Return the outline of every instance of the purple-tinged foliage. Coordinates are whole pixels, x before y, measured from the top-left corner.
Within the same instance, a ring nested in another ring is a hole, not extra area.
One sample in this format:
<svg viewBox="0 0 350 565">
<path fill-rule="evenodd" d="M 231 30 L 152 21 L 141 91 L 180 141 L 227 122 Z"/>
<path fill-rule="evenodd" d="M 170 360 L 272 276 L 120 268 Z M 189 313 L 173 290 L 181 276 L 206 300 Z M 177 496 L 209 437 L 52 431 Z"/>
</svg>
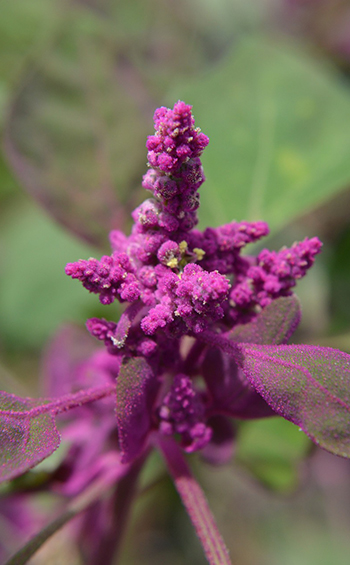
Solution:
<svg viewBox="0 0 350 565">
<path fill-rule="evenodd" d="M 237 343 L 273 344 L 278 345 L 287 343 L 289 339 L 297 327 L 301 319 L 301 306 L 299 300 L 295 294 L 287 297 L 281 297 L 275 300 L 258 313 L 251 322 L 244 324 L 239 324 L 235 326 L 227 333 L 227 337 L 231 340 Z"/>
<path fill-rule="evenodd" d="M 272 409 L 252 387 L 250 382 L 233 357 L 216 347 L 210 347 L 207 351 L 203 361 L 202 372 L 211 397 L 212 409 L 235 418 L 245 419 L 260 418 L 273 415 Z M 256 315 L 255 319 L 249 323 L 237 325 L 231 330 L 222 336 L 235 343 L 276 344 L 285 343 L 300 321 L 300 304 L 295 295 L 277 299 Z"/>
<path fill-rule="evenodd" d="M 122 363 L 117 380 L 117 399 L 116 412 L 119 441 L 119 446 L 122 456 L 122 461 L 127 464 L 141 454 L 148 435 L 151 429 L 152 408 L 159 385 L 157 378 L 151 365 L 143 357 L 125 358 Z"/>
<path fill-rule="evenodd" d="M 38 464 L 56 450 L 60 442 L 60 436 L 54 422 L 54 418 L 50 410 L 46 411 L 42 401 L 37 402 L 32 399 L 20 399 L 14 395 L 1 392 L 0 397 L 0 480 L 9 480 L 19 475 Z"/>
<path fill-rule="evenodd" d="M 57 399 L 41 401 L 23 400 L 3 393 L 4 451 L 3 476 L 12 477 L 30 468 L 52 452 L 58 446 L 59 436 L 53 416 L 75 407 L 75 417 L 66 416 L 63 436 L 71 447 L 48 483 L 50 490 L 68 497 L 79 495 L 116 466 L 122 481 L 115 491 L 115 536 L 106 519 L 106 507 L 102 502 L 86 513 L 85 532 L 90 532 L 89 524 L 103 524 L 92 539 L 93 563 L 111 563 L 114 544 L 118 544 L 138 472 L 151 447 L 159 446 L 211 564 L 230 564 L 227 551 L 214 523 L 201 489 L 190 474 L 181 452 L 201 451 L 205 459 L 214 464 L 226 463 L 233 452 L 236 426 L 231 420 L 260 418 L 279 414 L 301 427 L 316 443 L 334 453 L 349 457 L 350 356 L 328 348 L 285 345 L 300 321 L 300 305 L 292 290 L 312 265 L 322 246 L 317 238 L 308 239 L 276 252 L 264 249 L 256 256 L 242 253 L 245 248 L 268 234 L 269 228 L 265 222 L 235 222 L 202 231 L 196 230 L 199 197 L 198 190 L 204 181 L 200 156 L 209 139 L 195 127 L 190 106 L 178 101 L 173 110 L 161 107 L 154 115 L 156 133 L 147 140 L 149 169 L 143 179 L 143 187 L 153 195 L 133 212 L 133 226 L 129 237 L 116 229 L 109 234 L 113 254 L 97 259 L 82 260 L 67 265 L 65 273 L 80 280 L 89 291 L 98 294 L 102 304 L 109 305 L 116 299 L 127 305 L 118 322 L 92 318 L 86 322 L 89 332 L 106 345 L 106 350 L 90 353 L 84 361 L 72 365 L 66 362 L 62 347 L 53 352 L 51 367 L 56 379 L 50 380 Z M 52 383 L 62 375 L 63 390 Z"/>
<path fill-rule="evenodd" d="M 308 345 L 261 346 L 257 345 L 240 345 L 240 350 L 243 355 L 242 366 L 246 376 L 256 389 L 265 399 L 275 412 L 298 426 L 318 445 L 337 455 L 349 457 L 350 453 L 350 356 L 340 351 L 328 348 Z"/>
<path fill-rule="evenodd" d="M 112 394 L 115 390 L 115 385 L 110 384 L 104 386 L 83 390 L 77 393 L 64 396 L 58 399 L 23 399 L 11 394 L 0 392 L 0 441 L 1 448 L 0 455 L 0 477 L 1 481 L 11 479 L 21 474 L 36 465 L 56 450 L 60 442 L 60 436 L 56 427 L 54 417 L 58 414 Z"/>
</svg>

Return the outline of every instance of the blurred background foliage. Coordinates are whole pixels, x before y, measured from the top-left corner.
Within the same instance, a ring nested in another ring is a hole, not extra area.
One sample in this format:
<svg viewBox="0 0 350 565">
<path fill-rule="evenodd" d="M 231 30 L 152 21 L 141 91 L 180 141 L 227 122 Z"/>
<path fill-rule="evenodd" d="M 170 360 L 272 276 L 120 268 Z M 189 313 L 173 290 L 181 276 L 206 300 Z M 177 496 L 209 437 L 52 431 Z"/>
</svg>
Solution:
<svg viewBox="0 0 350 565">
<path fill-rule="evenodd" d="M 277 249 L 307 235 L 321 237 L 325 247 L 313 270 L 297 289 L 303 305 L 303 322 L 294 339 L 350 350 L 350 59 L 350 6 L 348 0 L 74 0 L 2 0 L 0 24 L 0 125 L 3 141 L 0 153 L 0 381 L 5 391 L 40 393 L 38 386 L 42 351 L 62 324 L 72 322 L 83 325 L 88 316 L 113 316 L 113 306 L 106 312 L 96 299 L 64 275 L 64 263 L 109 252 L 107 234 L 112 227 L 130 228 L 130 212 L 144 197 L 140 181 L 146 167 L 145 139 L 153 131 L 152 116 L 156 107 L 183 99 L 192 105 L 197 123 L 212 141 L 202 157 L 207 180 L 201 191 L 200 226 L 215 225 L 231 221 L 264 219 L 271 224 L 268 246 Z M 348 563 L 350 518 L 350 463 L 318 451 L 295 426 L 277 419 L 238 424 L 236 455 L 231 465 L 218 470 L 192 462 L 204 485 L 236 565 L 328 565 Z M 202 552 L 168 479 L 163 479 L 156 488 L 139 499 L 122 564 L 203 563 Z M 32 563 L 56 563 L 54 539 Z M 64 557 L 67 564 L 80 562 L 71 548 Z M 157 473 L 160 465 L 154 459 L 146 473 Z"/>
</svg>

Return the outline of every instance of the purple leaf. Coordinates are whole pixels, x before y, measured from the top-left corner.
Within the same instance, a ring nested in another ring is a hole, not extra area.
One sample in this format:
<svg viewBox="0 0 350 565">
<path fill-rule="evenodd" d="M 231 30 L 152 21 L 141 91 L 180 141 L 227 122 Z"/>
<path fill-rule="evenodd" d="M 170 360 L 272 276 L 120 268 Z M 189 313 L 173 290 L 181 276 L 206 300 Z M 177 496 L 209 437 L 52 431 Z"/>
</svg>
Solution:
<svg viewBox="0 0 350 565">
<path fill-rule="evenodd" d="M 237 325 L 231 331 L 226 334 L 228 338 L 236 343 L 275 344 L 282 344 L 287 342 L 299 324 L 301 317 L 301 309 L 299 299 L 293 294 L 292 296 L 279 298 L 275 300 L 258 314 L 254 320 L 246 324 Z"/>
<path fill-rule="evenodd" d="M 96 340 L 89 335 L 86 331 L 73 325 L 67 325 L 58 332 L 49 343 L 44 352 L 42 364 L 42 394 L 51 397 L 61 396 L 70 393 L 74 390 L 89 386 L 88 384 L 79 382 L 77 370 L 84 360 L 91 358 L 92 353 L 97 349 L 96 344 Z M 95 385 L 100 383 L 96 383 L 96 379 L 94 379 Z"/>
<path fill-rule="evenodd" d="M 151 426 L 151 412 L 152 406 L 158 387 L 158 382 L 152 368 L 145 358 L 139 357 L 133 358 L 124 358 L 117 380 L 117 406 L 116 410 L 117 416 L 119 442 L 123 463 L 128 463 L 139 455 L 144 446 L 148 434 Z"/>
<path fill-rule="evenodd" d="M 114 334 L 113 339 L 113 345 L 115 345 L 119 348 L 122 348 L 124 345 L 133 321 L 137 315 L 144 306 L 141 301 L 137 301 L 126 308 L 126 309 L 121 315 Z"/>
<path fill-rule="evenodd" d="M 297 345 L 267 346 L 243 344 L 239 346 L 243 356 L 242 365 L 246 377 L 276 413 L 297 425 L 318 445 L 335 454 L 345 457 L 350 457 L 350 355 L 333 349 L 308 345 Z"/>
<path fill-rule="evenodd" d="M 22 398 L 0 391 L 0 481 L 11 479 L 23 473 L 36 465 L 56 450 L 60 442 L 60 436 L 55 424 L 54 418 L 57 414 L 89 402 L 100 399 L 111 394 L 115 391 L 115 385 L 110 384 L 102 387 L 97 387 L 85 390 L 53 400 L 49 399 L 36 399 Z"/>
<path fill-rule="evenodd" d="M 21 474 L 37 464 L 56 450 L 60 442 L 60 436 L 54 422 L 53 414 L 47 412 L 37 413 L 37 405 L 35 401 L 28 399 L 20 399 L 12 395 L 2 392 L 0 396 L 1 402 L 1 409 L 5 411 L 6 415 L 0 412 L 0 420 L 1 424 L 0 437 L 0 480 L 7 480 Z M 20 415 L 15 417 L 11 412 Z M 30 414 L 34 412 L 35 416 Z"/>
<path fill-rule="evenodd" d="M 218 348 L 212 347 L 207 352 L 203 365 L 203 374 L 212 397 L 213 410 L 217 409 L 233 417 L 243 419 L 260 418 L 274 415 L 274 413 L 262 398 L 253 388 L 242 370 L 231 355 L 224 352 Z M 246 324 L 238 325 L 223 336 L 232 343 L 277 344 L 286 342 L 299 323 L 301 314 L 299 299 L 293 295 L 289 297 L 283 297 L 274 301 L 260 312 L 252 322 Z M 220 336 L 212 336 L 208 341 L 213 344 Z"/>
<path fill-rule="evenodd" d="M 210 348 L 205 357 L 203 364 L 202 373 L 205 380 L 211 397 L 210 412 L 215 413 L 219 412 L 235 418 L 242 419 L 261 418 L 275 415 L 273 411 L 264 400 L 251 385 L 241 368 L 237 365 L 236 360 L 217 348 Z M 229 341 L 232 346 L 235 347 L 233 343 Z"/>
</svg>

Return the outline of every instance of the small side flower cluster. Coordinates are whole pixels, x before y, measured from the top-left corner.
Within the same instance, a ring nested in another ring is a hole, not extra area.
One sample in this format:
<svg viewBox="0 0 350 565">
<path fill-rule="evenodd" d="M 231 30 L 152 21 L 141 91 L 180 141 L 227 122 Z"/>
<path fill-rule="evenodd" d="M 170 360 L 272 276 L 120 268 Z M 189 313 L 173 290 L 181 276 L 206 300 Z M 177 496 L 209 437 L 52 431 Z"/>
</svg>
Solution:
<svg viewBox="0 0 350 565">
<path fill-rule="evenodd" d="M 200 187 L 204 180 L 200 156 L 210 140 L 195 126 L 190 106 L 180 101 L 172 109 L 160 108 L 154 114 L 156 134 L 149 137 L 147 143 L 149 169 L 143 179 L 143 187 L 153 195 L 132 213 L 134 224 L 129 237 L 116 229 L 110 233 L 113 255 L 68 264 L 65 273 L 80 280 L 89 291 L 98 294 L 102 304 L 111 304 L 115 299 L 129 304 L 118 323 L 94 318 L 88 321 L 87 326 L 92 335 L 105 342 L 109 352 L 121 358 L 121 365 L 127 358 L 142 357 L 150 363 L 159 387 L 149 420 L 153 428 L 166 435 L 180 434 L 182 446 L 188 451 L 201 449 L 211 442 L 212 434 L 209 422 L 216 415 L 211 400 L 214 395 L 205 388 L 198 393 L 197 380 L 204 374 L 200 361 L 203 348 L 197 341 L 206 330 L 222 334 L 231 330 L 235 325 L 250 322 L 275 299 L 291 295 L 297 280 L 305 275 L 322 247 L 318 238 L 308 239 L 276 252 L 265 249 L 256 256 L 242 255 L 242 251 L 248 244 L 258 241 L 270 232 L 266 222 L 234 222 L 215 228 L 208 228 L 202 232 L 196 229 Z M 257 393 L 252 391 L 249 415 L 253 414 Z M 196 341 L 189 349 L 182 346 L 189 337 Z"/>
<path fill-rule="evenodd" d="M 206 446 L 210 440 L 213 434 L 212 429 L 205 424 L 205 402 L 199 392 L 194 389 L 192 380 L 187 376 L 183 374 L 177 374 L 174 378 L 173 383 L 169 392 L 165 397 L 159 411 L 160 420 L 159 431 L 165 435 L 180 434 L 182 439 L 181 444 L 185 451 L 190 452 L 200 449 Z"/>
<path fill-rule="evenodd" d="M 139 298 L 140 294 L 139 284 L 128 256 L 124 253 L 114 254 L 111 256 L 103 256 L 99 262 L 97 259 L 81 260 L 76 263 L 68 264 L 65 273 L 82 281 L 85 288 L 90 291 L 100 295 L 100 300 L 102 304 L 111 304 L 116 298 L 121 302 L 133 302 Z"/>
<path fill-rule="evenodd" d="M 250 310 L 258 305 L 263 308 L 269 304 L 275 299 L 281 296 L 287 296 L 291 294 L 291 289 L 296 285 L 296 281 L 304 276 L 313 263 L 316 254 L 320 252 L 321 247 L 321 243 L 317 237 L 310 239 L 306 238 L 301 242 L 293 244 L 291 248 L 284 248 L 278 252 L 272 251 L 265 249 L 259 254 L 252 265 L 247 264 L 241 275 L 237 277 L 237 283 L 233 286 L 230 296 L 232 306 L 237 306 L 237 308 Z"/>
</svg>

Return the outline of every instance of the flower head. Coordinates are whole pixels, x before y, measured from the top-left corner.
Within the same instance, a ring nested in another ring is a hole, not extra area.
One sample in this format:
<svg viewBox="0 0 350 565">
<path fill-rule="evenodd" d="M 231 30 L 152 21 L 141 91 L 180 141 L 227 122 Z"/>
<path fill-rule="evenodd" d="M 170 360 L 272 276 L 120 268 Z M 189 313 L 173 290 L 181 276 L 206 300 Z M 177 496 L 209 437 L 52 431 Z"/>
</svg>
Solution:
<svg viewBox="0 0 350 565">
<path fill-rule="evenodd" d="M 292 295 L 292 289 L 313 263 L 322 246 L 317 238 L 309 239 L 277 252 L 265 249 L 256 256 L 242 255 L 242 250 L 269 233 L 266 222 L 234 222 L 215 228 L 208 228 L 202 232 L 195 229 L 199 202 L 198 190 L 205 179 L 199 157 L 210 140 L 195 125 L 190 106 L 180 101 L 171 109 L 160 107 L 154 114 L 155 134 L 148 138 L 147 144 L 149 169 L 143 178 L 143 187 L 153 194 L 132 213 L 134 223 L 130 236 L 114 229 L 109 236 L 113 251 L 111 256 L 68 264 L 65 272 L 73 278 L 78 278 L 89 291 L 99 294 L 102 304 L 109 304 L 116 299 L 130 304 L 118 322 L 95 319 L 88 320 L 87 326 L 92 335 L 105 343 L 109 352 L 121 359 L 121 364 L 136 356 L 148 360 L 158 393 L 153 395 L 149 427 L 158 429 L 161 434 L 180 434 L 182 446 L 188 451 L 204 448 L 212 439 L 210 421 L 214 421 L 217 407 L 215 385 L 211 380 L 207 393 L 197 392 L 196 380 L 207 372 L 199 364 L 202 347 L 195 343 L 184 357 L 180 340 L 200 337 L 208 331 L 224 333 L 241 324 L 254 321 L 260 311 L 279 298 Z M 254 412 L 257 394 L 245 380 L 242 386 L 249 388 L 250 415 Z M 230 402 L 233 407 L 240 387 L 235 385 Z M 138 394 L 146 394 L 147 387 L 142 387 Z"/>
<path fill-rule="evenodd" d="M 147 140 L 149 169 L 143 178 L 143 187 L 153 194 L 131 214 L 134 223 L 129 236 L 116 229 L 109 234 L 113 254 L 67 264 L 66 274 L 81 281 L 86 290 L 98 294 L 103 306 L 117 300 L 126 306 L 118 321 L 95 318 L 86 321 L 89 332 L 106 346 L 96 353 L 90 343 L 82 362 L 73 365 L 64 358 L 74 340 L 68 336 L 66 345 L 53 354 L 48 388 L 51 398 L 42 400 L 22 399 L 4 392 L 0 393 L 0 417 L 4 433 L 0 476 L 6 481 L 33 467 L 57 448 L 60 437 L 53 417 L 63 413 L 66 426 L 62 435 L 70 445 L 57 468 L 47 479 L 46 488 L 66 497 L 82 496 L 91 506 L 77 531 L 79 536 L 85 536 L 93 562 L 105 561 L 105 540 L 115 537 L 114 527 L 124 523 L 125 500 L 131 500 L 137 475 L 152 446 L 160 447 L 210 562 L 230 564 L 229 558 L 199 486 L 190 474 L 182 452 L 200 451 L 208 462 L 221 465 L 232 456 L 237 420 L 267 417 L 277 413 L 298 425 L 317 443 L 336 454 L 349 457 L 349 404 L 350 356 L 336 350 L 308 345 L 285 345 L 300 321 L 300 304 L 293 292 L 296 282 L 308 272 L 321 248 L 318 238 L 308 239 L 277 251 L 263 250 L 256 255 L 246 254 L 246 248 L 269 233 L 266 222 L 235 222 L 202 231 L 196 229 L 200 187 L 204 180 L 200 156 L 209 140 L 194 124 L 190 106 L 178 101 L 173 109 L 159 108 L 154 115 L 156 133 Z M 117 486 L 112 496 L 115 522 L 110 523 L 110 502 L 95 498 L 101 486 Z M 66 411 L 76 408 L 74 418 L 67 417 Z"/>
</svg>

